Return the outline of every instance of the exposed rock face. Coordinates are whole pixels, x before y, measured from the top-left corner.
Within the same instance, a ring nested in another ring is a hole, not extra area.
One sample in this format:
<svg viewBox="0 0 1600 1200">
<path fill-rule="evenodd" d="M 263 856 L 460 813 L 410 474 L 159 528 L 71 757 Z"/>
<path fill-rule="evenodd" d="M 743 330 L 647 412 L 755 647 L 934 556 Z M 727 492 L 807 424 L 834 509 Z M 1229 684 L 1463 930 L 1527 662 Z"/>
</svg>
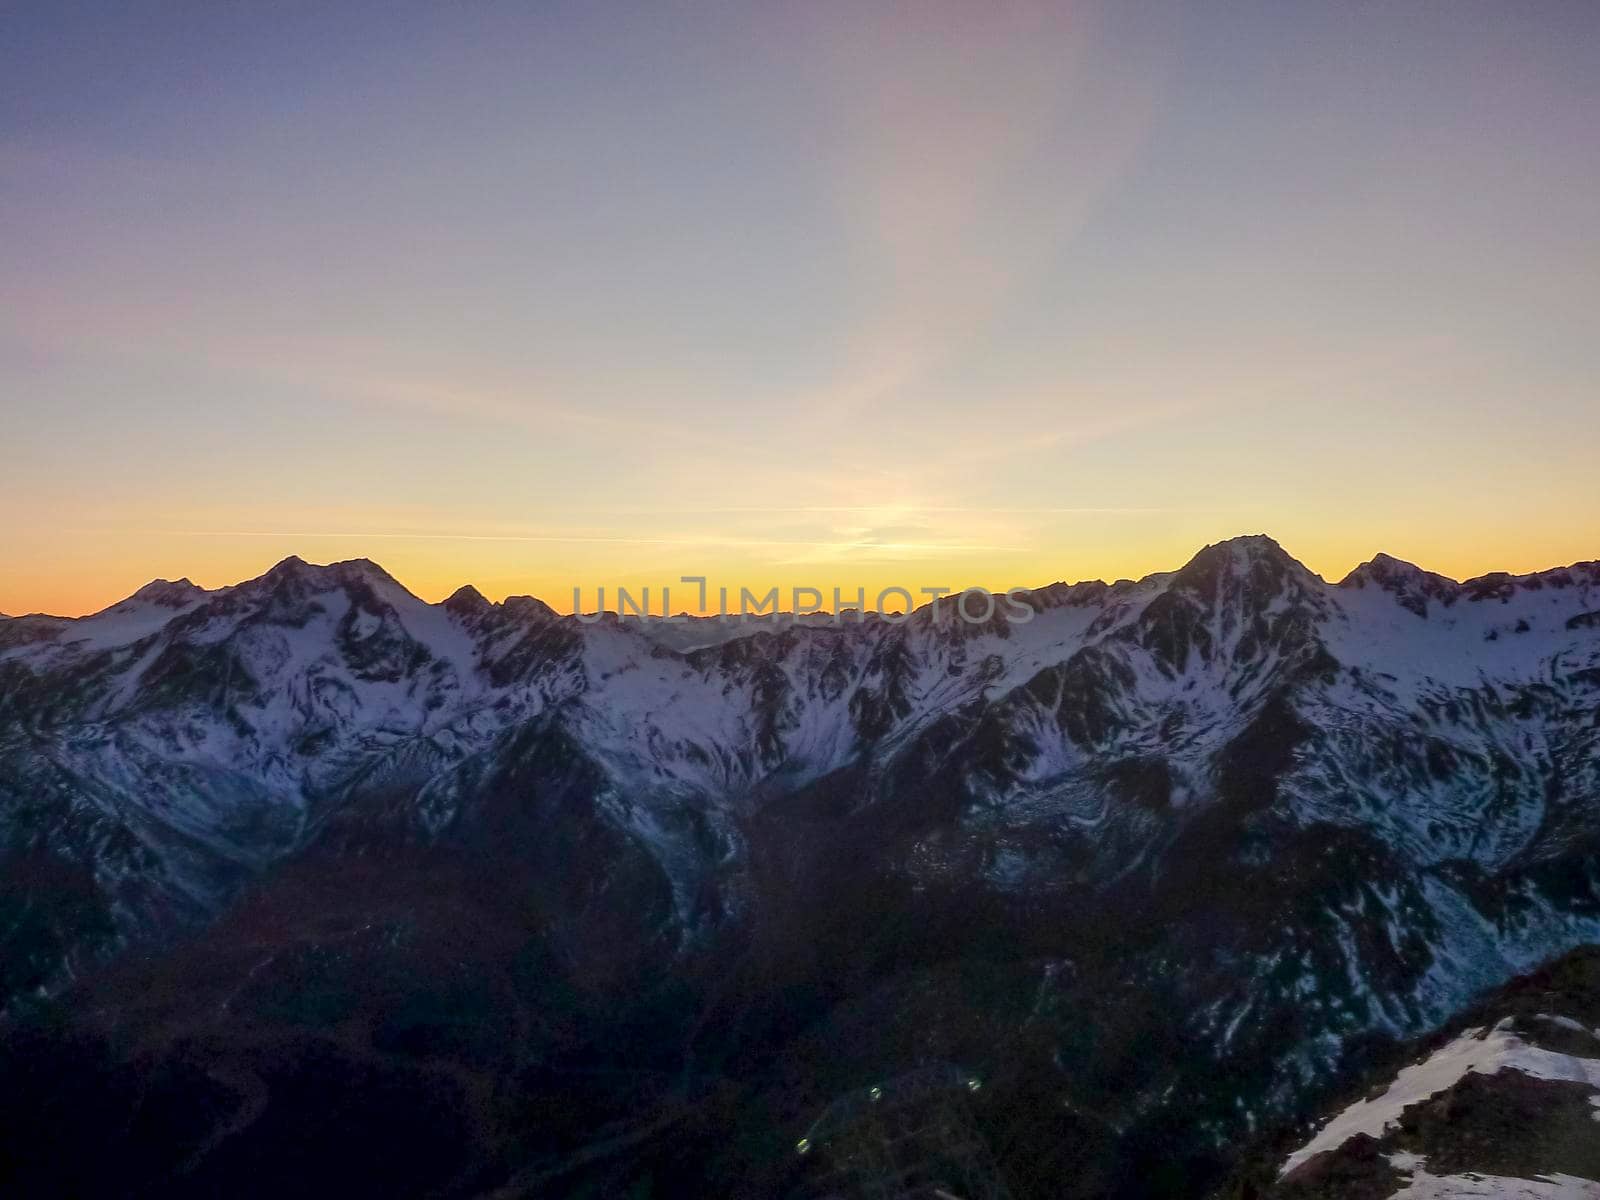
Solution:
<svg viewBox="0 0 1600 1200">
<path fill-rule="evenodd" d="M 49 1006 L 117 1064 L 201 1073 L 182 1087 L 219 1095 L 196 1113 L 156 1086 L 143 1102 L 195 1132 L 150 1178 L 219 1182 L 263 1157 L 375 1071 L 403 1124 L 419 1077 L 462 1088 L 457 1123 L 414 1136 L 413 1190 L 452 1194 L 564 1170 L 559 1189 L 682 1179 L 686 1194 L 780 1194 L 794 1168 L 787 1134 L 833 1093 L 931 1058 L 984 1070 L 986 1118 L 1018 1195 L 1195 1195 L 1254 1129 L 1309 1102 L 1338 1070 L 1383 1041 L 1438 1026 L 1474 994 L 1600 933 L 1600 623 L 1600 564 L 1455 584 L 1383 556 L 1329 586 L 1266 537 L 1208 546 L 1180 570 L 1133 582 L 1049 585 L 1026 596 L 1033 620 L 971 624 L 924 609 L 908 621 L 580 622 L 527 597 L 492 604 L 470 587 L 429 606 L 365 560 L 319 568 L 291 558 L 260 578 L 219 592 L 161 583 L 94 617 L 0 619 L 0 1002 L 24 1025 Z M 282 1096 L 322 1096 L 291 1121 Z M 104 1121 L 131 1129 L 108 1087 Z"/>
<path fill-rule="evenodd" d="M 1408 1064 L 1366 1082 L 1366 1097 L 1336 1110 L 1311 1139 L 1292 1151 L 1274 1173 L 1264 1170 L 1235 1182 L 1229 1193 L 1282 1200 L 1334 1197 L 1449 1196 L 1587 1198 L 1600 1192 L 1600 949 L 1588 946 L 1516 981 L 1452 1023 L 1450 1028 L 1410 1048 Z"/>
</svg>

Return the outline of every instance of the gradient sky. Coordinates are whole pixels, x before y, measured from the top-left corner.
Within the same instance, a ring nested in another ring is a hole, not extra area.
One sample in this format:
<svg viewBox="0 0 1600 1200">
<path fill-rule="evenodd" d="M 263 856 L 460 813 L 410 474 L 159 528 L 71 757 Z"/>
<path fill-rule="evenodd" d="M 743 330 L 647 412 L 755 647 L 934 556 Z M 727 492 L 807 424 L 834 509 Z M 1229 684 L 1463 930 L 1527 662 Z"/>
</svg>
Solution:
<svg viewBox="0 0 1600 1200">
<path fill-rule="evenodd" d="M 1600 3 L 1577 2 L 885 3 L 76 3 L 0 5 L 0 611 L 91 612 L 158 575 L 218 585 L 258 574 L 277 559 L 372 557 L 429 600 L 472 581 L 493 597 L 528 591 L 570 608 L 573 585 L 660 584 L 690 573 L 735 586 L 1013 585 L 1172 569 L 1208 540 L 1263 531 L 1329 578 L 1381 549 L 1455 576 L 1600 558 Z"/>
</svg>

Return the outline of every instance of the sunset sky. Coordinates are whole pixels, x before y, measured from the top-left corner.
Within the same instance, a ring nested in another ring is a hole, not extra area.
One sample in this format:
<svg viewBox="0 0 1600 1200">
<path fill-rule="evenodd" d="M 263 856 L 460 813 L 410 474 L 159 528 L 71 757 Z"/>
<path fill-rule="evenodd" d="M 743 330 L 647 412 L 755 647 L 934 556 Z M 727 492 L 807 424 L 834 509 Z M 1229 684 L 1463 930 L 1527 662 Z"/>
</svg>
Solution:
<svg viewBox="0 0 1600 1200">
<path fill-rule="evenodd" d="M 80 3 L 52 0 L 0 8 L 0 611 L 92 612 L 156 576 L 231 584 L 294 552 L 314 562 L 370 556 L 428 600 L 472 581 L 489 596 L 533 592 L 566 609 L 574 586 L 660 584 L 693 573 L 736 587 L 1037 584 L 1175 568 L 1206 541 L 1261 531 L 1332 579 L 1381 549 L 1457 577 L 1600 557 L 1600 10 L 1592 0 L 1022 3 Z"/>
</svg>

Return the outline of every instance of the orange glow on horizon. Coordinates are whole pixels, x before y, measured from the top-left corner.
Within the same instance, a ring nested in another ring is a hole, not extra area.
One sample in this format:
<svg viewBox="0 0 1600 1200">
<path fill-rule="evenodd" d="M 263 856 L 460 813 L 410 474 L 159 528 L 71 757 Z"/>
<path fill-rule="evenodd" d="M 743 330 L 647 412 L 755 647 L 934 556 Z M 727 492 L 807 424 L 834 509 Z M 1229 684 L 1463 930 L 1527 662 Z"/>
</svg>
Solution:
<svg viewBox="0 0 1600 1200">
<path fill-rule="evenodd" d="M 1205 543 L 1265 531 L 1316 574 L 1333 583 L 1380 550 L 1451 578 L 1464 579 L 1499 570 L 1522 574 L 1600 557 L 1600 536 L 1592 532 L 1487 540 L 1469 538 L 1428 551 L 1375 543 L 1355 535 L 1293 536 L 1244 526 L 1199 536 L 1175 532 L 1078 550 L 1028 551 L 993 560 L 972 553 L 931 560 L 917 555 L 898 562 L 763 563 L 719 549 L 715 554 L 677 546 L 650 548 L 647 564 L 614 552 L 563 556 L 549 543 L 446 541 L 350 534 L 313 537 L 133 539 L 94 554 L 65 556 L 0 578 L 0 612 L 13 616 L 40 612 L 63 616 L 85 616 L 114 604 L 154 578 L 186 578 L 212 589 L 254 579 L 291 553 L 317 564 L 364 557 L 381 565 L 412 593 L 429 602 L 441 601 L 463 584 L 472 584 L 494 601 L 513 595 L 534 595 L 562 613 L 572 611 L 575 586 L 587 611 L 594 608 L 597 587 L 606 588 L 606 609 L 616 609 L 616 589 L 625 587 L 636 600 L 648 589 L 652 614 L 660 612 L 663 585 L 670 588 L 673 612 L 699 612 L 697 585 L 680 581 L 683 576 L 706 576 L 709 613 L 717 610 L 717 588 L 727 587 L 734 607 L 741 587 L 760 595 L 775 587 L 786 611 L 794 588 L 817 587 L 829 609 L 837 587 L 848 605 L 864 589 L 870 606 L 883 589 L 905 588 L 924 603 L 922 589 L 979 586 L 995 590 L 1098 579 L 1111 581 L 1178 569 Z"/>
</svg>

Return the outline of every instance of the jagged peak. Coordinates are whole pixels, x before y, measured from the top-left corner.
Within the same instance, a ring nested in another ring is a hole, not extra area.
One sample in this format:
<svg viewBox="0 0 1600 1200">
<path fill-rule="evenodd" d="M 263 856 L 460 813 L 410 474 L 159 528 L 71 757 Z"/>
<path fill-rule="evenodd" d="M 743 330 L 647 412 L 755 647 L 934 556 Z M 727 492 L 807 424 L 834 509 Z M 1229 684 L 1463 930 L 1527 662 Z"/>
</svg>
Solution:
<svg viewBox="0 0 1600 1200">
<path fill-rule="evenodd" d="M 478 615 L 492 610 L 494 606 L 474 585 L 467 584 L 460 587 L 445 600 L 442 606 L 447 610 L 458 615 L 465 616 Z"/>
<path fill-rule="evenodd" d="M 298 555 L 291 554 L 278 562 L 259 578 L 249 582 L 253 584 L 271 583 L 278 584 L 289 580 L 326 588 L 337 587 L 354 581 L 394 588 L 410 596 L 409 591 L 378 563 L 366 558 L 357 558 L 321 565 L 309 563 Z"/>
<path fill-rule="evenodd" d="M 1462 585 L 1449 578 L 1380 551 L 1369 560 L 1357 566 L 1338 584 L 1339 588 L 1361 590 L 1370 585 L 1393 594 L 1401 605 L 1419 616 L 1426 617 L 1430 600 L 1448 608 L 1462 594 Z"/>
<path fill-rule="evenodd" d="M 129 601 L 143 601 L 176 608 L 207 594 L 207 590 L 198 586 L 185 576 L 176 580 L 156 579 L 144 585 L 129 597 Z"/>
<path fill-rule="evenodd" d="M 391 585 L 404 588 L 396 579 L 379 564 L 368 558 L 356 558 L 333 563 L 324 569 L 346 578 L 357 578 L 365 581 Z"/>
<path fill-rule="evenodd" d="M 206 589 L 201 588 L 186 577 L 177 580 L 155 579 L 142 586 L 129 596 L 93 615 L 125 612 L 135 607 L 154 606 L 172 609 L 183 608 L 209 594 Z"/>
<path fill-rule="evenodd" d="M 1247 562 L 1262 560 L 1291 564 L 1296 562 L 1275 539 L 1264 533 L 1237 536 L 1204 546 L 1191 559 L 1189 564 L 1214 561 Z"/>
<path fill-rule="evenodd" d="M 1363 587 L 1369 582 L 1381 584 L 1406 581 L 1429 582 L 1454 588 L 1460 585 L 1447 577 L 1426 570 L 1409 561 L 1379 551 L 1370 559 L 1360 564 L 1346 575 L 1339 583 L 1339 587 Z"/>
<path fill-rule="evenodd" d="M 1383 551 L 1379 551 L 1363 565 L 1378 570 L 1398 570 L 1413 573 L 1421 573 L 1422 569 L 1415 564 L 1391 555 Z"/>
<path fill-rule="evenodd" d="M 1223 579 L 1265 576 L 1276 580 L 1298 575 L 1310 580 L 1315 578 L 1305 566 L 1291 556 L 1272 538 L 1262 533 L 1236 537 L 1202 547 L 1172 578 L 1171 587 L 1176 590 L 1198 591 L 1210 595 L 1216 595 Z"/>
<path fill-rule="evenodd" d="M 1262 533 L 1237 535 L 1211 545 L 1209 549 L 1227 549 L 1233 552 L 1242 553 L 1262 552 L 1288 558 L 1287 554 L 1276 540 L 1269 535 Z"/>
<path fill-rule="evenodd" d="M 1463 593 L 1471 600 L 1502 599 L 1518 591 L 1537 591 L 1546 588 L 1563 588 L 1577 585 L 1600 586 L 1600 561 L 1582 561 L 1563 567 L 1558 567 L 1517 575 L 1502 571 L 1492 572 L 1465 580 L 1459 585 Z"/>
<path fill-rule="evenodd" d="M 546 603 L 532 595 L 507 596 L 502 606 L 507 612 L 517 616 L 554 617 L 557 613 Z"/>
<path fill-rule="evenodd" d="M 277 562 L 261 575 L 238 586 L 248 591 L 254 585 L 270 585 L 275 586 L 292 581 L 305 581 L 310 579 L 313 566 L 297 555 L 291 554 Z"/>
<path fill-rule="evenodd" d="M 1498 571 L 1482 574 L 1459 582 L 1447 576 L 1426 570 L 1408 561 L 1380 552 L 1351 571 L 1337 586 L 1344 588 L 1360 589 L 1372 584 L 1399 596 L 1420 601 L 1434 599 L 1448 606 L 1463 598 L 1470 601 L 1506 598 L 1518 592 L 1583 585 L 1600 585 L 1600 562 L 1588 561 L 1521 574 Z M 1423 611 L 1414 604 L 1407 604 L 1416 611 Z"/>
</svg>

